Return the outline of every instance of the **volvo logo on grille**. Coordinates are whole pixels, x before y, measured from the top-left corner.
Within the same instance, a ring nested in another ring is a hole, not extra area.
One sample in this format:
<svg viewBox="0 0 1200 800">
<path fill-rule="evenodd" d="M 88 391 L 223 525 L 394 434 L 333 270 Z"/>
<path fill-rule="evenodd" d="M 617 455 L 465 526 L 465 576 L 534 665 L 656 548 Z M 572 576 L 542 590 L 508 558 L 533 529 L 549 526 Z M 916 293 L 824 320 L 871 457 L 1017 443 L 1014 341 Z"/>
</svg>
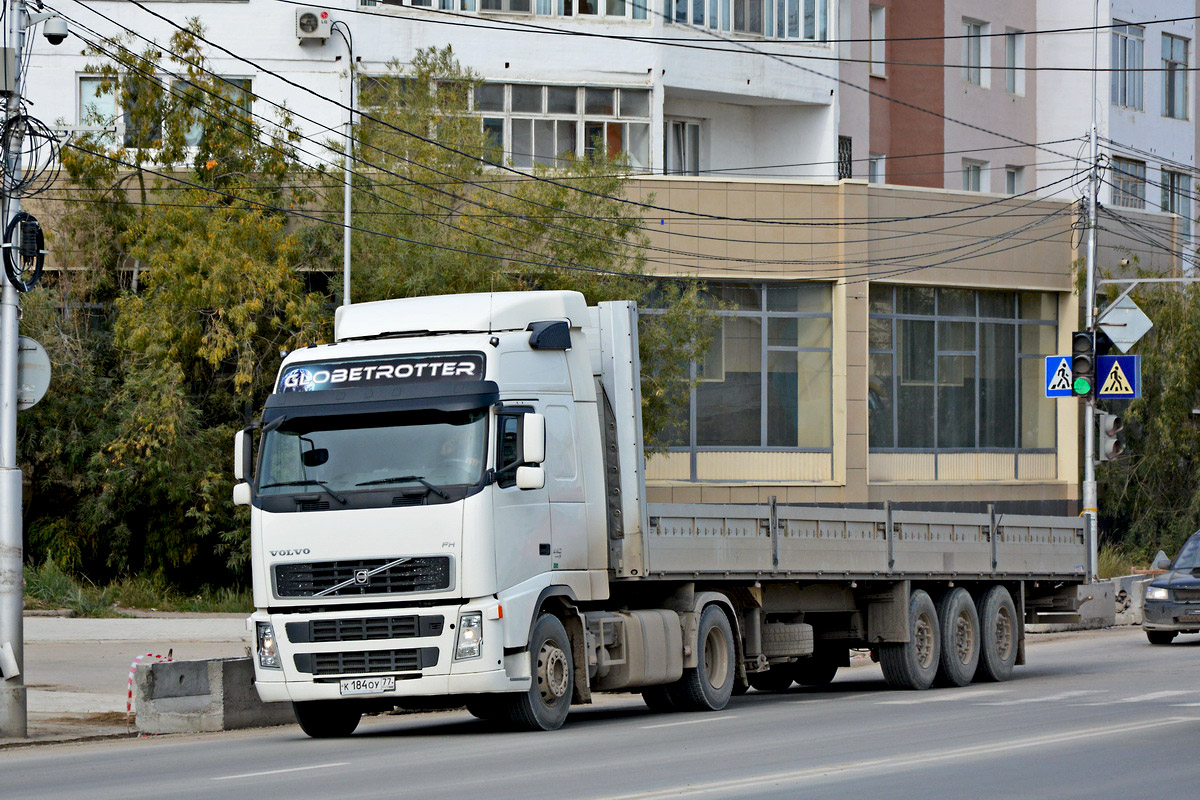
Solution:
<svg viewBox="0 0 1200 800">
<path fill-rule="evenodd" d="M 354 582 L 359 585 L 367 585 L 370 581 L 370 572 L 366 569 L 357 569 L 354 574 Z"/>
</svg>

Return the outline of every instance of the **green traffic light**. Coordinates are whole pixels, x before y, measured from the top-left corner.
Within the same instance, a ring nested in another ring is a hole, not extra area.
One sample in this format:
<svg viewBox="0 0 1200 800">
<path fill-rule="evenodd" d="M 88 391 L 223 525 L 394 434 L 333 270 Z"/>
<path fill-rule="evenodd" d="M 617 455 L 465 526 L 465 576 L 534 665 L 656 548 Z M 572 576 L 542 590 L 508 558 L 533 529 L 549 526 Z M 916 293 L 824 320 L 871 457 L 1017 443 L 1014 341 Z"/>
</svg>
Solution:
<svg viewBox="0 0 1200 800">
<path fill-rule="evenodd" d="M 1092 383 L 1088 378 L 1082 377 L 1076 377 L 1073 382 L 1073 391 L 1076 396 L 1086 396 L 1090 394 L 1092 390 Z"/>
</svg>

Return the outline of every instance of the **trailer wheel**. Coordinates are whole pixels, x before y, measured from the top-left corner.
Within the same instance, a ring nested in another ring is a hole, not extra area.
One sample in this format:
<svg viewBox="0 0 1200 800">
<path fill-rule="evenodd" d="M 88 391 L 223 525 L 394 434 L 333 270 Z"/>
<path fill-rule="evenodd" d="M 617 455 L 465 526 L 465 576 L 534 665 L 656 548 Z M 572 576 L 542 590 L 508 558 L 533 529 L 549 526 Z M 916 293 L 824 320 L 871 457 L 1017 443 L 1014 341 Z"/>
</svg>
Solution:
<svg viewBox="0 0 1200 800">
<path fill-rule="evenodd" d="M 361 719 L 361 712 L 354 705 L 341 701 L 310 701 L 293 703 L 293 710 L 297 721 L 304 733 L 313 738 L 342 738 L 351 735 L 357 727 Z"/>
<path fill-rule="evenodd" d="M 1177 634 L 1173 631 L 1163 631 L 1147 630 L 1145 632 L 1149 643 L 1153 645 L 1170 645 Z"/>
<path fill-rule="evenodd" d="M 747 677 L 750 687 L 763 692 L 781 692 L 786 690 L 794 683 L 795 663 L 781 663 L 770 666 L 767 671 L 755 673 L 749 673 Z"/>
<path fill-rule="evenodd" d="M 893 689 L 926 689 L 931 685 L 937 673 L 940 657 L 940 639 L 937 612 L 932 600 L 924 590 L 917 589 L 911 592 L 909 607 L 909 641 L 901 643 L 887 643 L 879 645 L 879 658 L 885 680 Z"/>
<path fill-rule="evenodd" d="M 967 590 L 961 587 L 952 589 L 943 596 L 938 607 L 938 615 L 940 624 L 941 652 L 937 683 L 946 686 L 967 686 L 973 679 L 980 661 L 980 625 L 976 606 Z"/>
<path fill-rule="evenodd" d="M 806 659 L 800 659 L 793 665 L 793 676 L 796 682 L 802 685 L 811 686 L 827 685 L 832 682 L 840 666 L 847 662 L 847 652 L 845 647 L 834 648 L 826 645 L 819 645 L 812 656 Z"/>
<path fill-rule="evenodd" d="M 685 669 L 682 677 L 669 691 L 676 707 L 681 710 L 715 711 L 724 708 L 731 696 L 736 674 L 736 654 L 731 624 L 725 614 L 717 605 L 708 605 L 701 614 L 698 627 L 697 646 L 698 667 Z"/>
<path fill-rule="evenodd" d="M 982 633 L 979 663 L 975 677 L 977 681 L 999 682 L 1010 678 L 1015 664 L 1019 641 L 1019 628 L 1015 605 L 1009 592 L 1004 586 L 997 585 L 988 589 L 978 601 L 977 609 Z"/>
<path fill-rule="evenodd" d="M 531 672 L 532 680 L 529 692 L 505 697 L 505 709 L 513 725 L 524 730 L 555 730 L 562 726 L 568 714 L 574 687 L 574 674 L 571 643 L 562 622 L 552 615 L 543 613 L 534 626 L 530 643 Z"/>
</svg>

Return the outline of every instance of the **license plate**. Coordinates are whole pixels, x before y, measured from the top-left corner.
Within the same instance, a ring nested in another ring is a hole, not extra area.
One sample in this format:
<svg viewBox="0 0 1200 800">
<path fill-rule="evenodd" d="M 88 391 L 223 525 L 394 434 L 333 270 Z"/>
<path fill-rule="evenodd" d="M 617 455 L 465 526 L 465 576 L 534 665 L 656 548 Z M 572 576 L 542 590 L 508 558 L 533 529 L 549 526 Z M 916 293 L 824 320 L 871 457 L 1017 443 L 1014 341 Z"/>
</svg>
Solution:
<svg viewBox="0 0 1200 800">
<path fill-rule="evenodd" d="M 1177 618 L 1179 623 L 1200 623 L 1200 615 L 1185 615 Z"/>
<path fill-rule="evenodd" d="M 340 682 L 340 695 L 359 695 L 395 691 L 395 676 L 382 676 L 380 677 L 344 679 Z"/>
</svg>

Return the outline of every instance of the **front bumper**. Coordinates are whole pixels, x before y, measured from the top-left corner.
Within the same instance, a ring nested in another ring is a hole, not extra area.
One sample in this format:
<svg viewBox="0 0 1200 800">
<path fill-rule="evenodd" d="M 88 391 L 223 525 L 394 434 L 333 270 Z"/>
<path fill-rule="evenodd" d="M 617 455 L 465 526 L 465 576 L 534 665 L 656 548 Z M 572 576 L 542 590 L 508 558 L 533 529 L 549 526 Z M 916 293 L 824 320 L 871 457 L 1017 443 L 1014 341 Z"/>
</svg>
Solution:
<svg viewBox="0 0 1200 800">
<path fill-rule="evenodd" d="M 251 623 L 270 622 L 275 632 L 281 668 L 263 668 L 254 655 L 256 688 L 263 702 L 296 702 L 342 699 L 341 683 L 344 678 L 394 676 L 395 690 L 345 698 L 386 704 L 390 699 L 401 705 L 403 698 L 527 691 L 530 685 L 528 654 L 504 655 L 503 620 L 496 600 L 489 598 L 481 603 L 423 608 L 388 608 L 307 614 L 254 612 Z M 454 661 L 459 614 L 468 611 L 483 611 L 484 623 L 480 657 Z"/>
<path fill-rule="evenodd" d="M 1159 600 L 1145 600 L 1142 628 L 1153 631 L 1169 631 L 1179 633 L 1200 633 L 1200 603 L 1183 603 Z"/>
</svg>

